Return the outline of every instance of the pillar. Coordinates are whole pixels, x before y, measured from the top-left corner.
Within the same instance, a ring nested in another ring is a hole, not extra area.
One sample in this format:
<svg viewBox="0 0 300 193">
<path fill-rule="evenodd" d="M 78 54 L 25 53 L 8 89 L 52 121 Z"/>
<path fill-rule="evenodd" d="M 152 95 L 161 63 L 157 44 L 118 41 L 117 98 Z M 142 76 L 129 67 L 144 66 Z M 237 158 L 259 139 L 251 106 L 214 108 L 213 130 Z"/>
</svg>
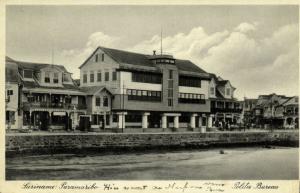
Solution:
<svg viewBox="0 0 300 193">
<path fill-rule="evenodd" d="M 179 116 L 175 116 L 174 119 L 174 128 L 179 128 Z"/>
<path fill-rule="evenodd" d="M 120 112 L 119 114 L 118 112 L 118 128 L 125 128 L 125 115 L 128 113 L 124 112 Z"/>
<path fill-rule="evenodd" d="M 199 120 L 198 124 L 201 129 L 202 125 L 202 116 L 199 116 L 199 118 L 198 122 Z"/>
<path fill-rule="evenodd" d="M 143 112 L 142 119 L 142 128 L 148 128 L 148 115 L 150 115 L 150 113 L 145 112 L 144 114 Z"/>
<path fill-rule="evenodd" d="M 192 114 L 190 118 L 190 124 L 191 128 L 195 128 L 196 124 L 195 122 L 196 120 L 195 121 L 196 115 L 197 114 Z"/>
<path fill-rule="evenodd" d="M 163 114 L 162 117 L 162 128 L 165 128 L 163 129 L 167 128 L 167 116 Z"/>
<path fill-rule="evenodd" d="M 104 112 L 103 117 L 104 124 L 104 128 L 103 129 L 107 128 L 106 127 L 106 121 L 107 123 L 106 116 L 106 112 Z M 124 119 L 125 119 L 125 118 L 124 117 Z M 125 128 L 125 127 L 124 126 L 124 128 Z"/>
<path fill-rule="evenodd" d="M 112 112 L 109 116 L 109 125 L 111 129 L 113 125 L 113 115 Z"/>
<path fill-rule="evenodd" d="M 211 114 L 208 118 L 208 122 L 207 125 L 208 123 L 208 128 L 212 128 L 212 116 Z"/>
<path fill-rule="evenodd" d="M 286 128 L 287 124 L 287 118 L 284 118 L 283 128 Z"/>
</svg>

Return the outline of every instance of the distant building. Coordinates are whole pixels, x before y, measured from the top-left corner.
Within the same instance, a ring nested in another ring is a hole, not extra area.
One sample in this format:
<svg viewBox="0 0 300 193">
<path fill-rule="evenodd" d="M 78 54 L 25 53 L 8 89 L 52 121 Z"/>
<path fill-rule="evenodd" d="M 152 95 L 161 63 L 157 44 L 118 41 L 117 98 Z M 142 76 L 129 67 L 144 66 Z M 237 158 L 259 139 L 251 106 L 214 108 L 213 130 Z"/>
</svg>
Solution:
<svg viewBox="0 0 300 193">
<path fill-rule="evenodd" d="M 86 113 L 85 93 L 79 91 L 78 87 L 74 83 L 70 73 L 61 65 L 44 64 L 15 61 L 7 57 L 6 62 L 6 88 L 7 92 L 10 97 L 10 101 L 7 103 L 6 114 L 9 115 L 6 120 L 11 122 L 11 129 L 31 128 L 32 129 L 51 130 L 55 129 L 62 130 L 72 129 L 71 126 L 76 127 L 79 123 L 79 116 Z"/>
<path fill-rule="evenodd" d="M 284 95 L 278 95 L 274 93 L 269 95 L 261 95 L 256 99 L 244 99 L 244 111 L 248 116 L 244 116 L 244 122 L 254 124 L 258 127 L 289 128 L 298 128 L 298 104 L 299 104 L 298 100 L 298 96 L 288 97 Z"/>
<path fill-rule="evenodd" d="M 244 98 L 243 104 L 242 105 L 243 109 L 242 114 L 242 120 L 244 125 L 249 127 L 255 123 L 255 116 L 254 112 L 255 113 L 254 109 L 255 109 L 257 103 L 257 99 L 252 99 Z"/>
<path fill-rule="evenodd" d="M 241 118 L 242 106 L 240 102 L 235 98 L 234 97 L 234 92 L 236 88 L 232 86 L 229 80 L 224 80 L 220 77 L 218 77 L 214 74 L 210 74 L 211 78 L 209 92 L 209 96 L 211 105 L 211 113 L 213 116 L 213 122 L 214 126 L 220 127 L 224 127 L 225 125 L 224 124 L 228 123 L 231 125 L 236 125 L 240 123 Z"/>
</svg>

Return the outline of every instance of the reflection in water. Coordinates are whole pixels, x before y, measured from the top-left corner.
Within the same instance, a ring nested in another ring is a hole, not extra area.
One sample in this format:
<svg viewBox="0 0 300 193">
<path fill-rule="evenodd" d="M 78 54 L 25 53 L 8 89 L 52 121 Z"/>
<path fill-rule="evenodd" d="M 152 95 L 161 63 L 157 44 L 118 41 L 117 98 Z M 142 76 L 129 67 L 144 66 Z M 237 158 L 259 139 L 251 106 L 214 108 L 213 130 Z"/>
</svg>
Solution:
<svg viewBox="0 0 300 193">
<path fill-rule="evenodd" d="M 188 150 L 184 151 L 168 152 L 157 152 L 122 154 L 102 154 L 82 155 L 64 154 L 36 156 L 15 157 L 6 159 L 6 180 L 69 180 L 73 179 L 84 180 L 185 180 L 210 179 L 214 180 L 223 179 L 298 179 L 298 148 L 278 148 L 274 149 L 254 148 L 228 148 L 221 154 L 219 149 L 212 149 L 205 151 Z"/>
</svg>

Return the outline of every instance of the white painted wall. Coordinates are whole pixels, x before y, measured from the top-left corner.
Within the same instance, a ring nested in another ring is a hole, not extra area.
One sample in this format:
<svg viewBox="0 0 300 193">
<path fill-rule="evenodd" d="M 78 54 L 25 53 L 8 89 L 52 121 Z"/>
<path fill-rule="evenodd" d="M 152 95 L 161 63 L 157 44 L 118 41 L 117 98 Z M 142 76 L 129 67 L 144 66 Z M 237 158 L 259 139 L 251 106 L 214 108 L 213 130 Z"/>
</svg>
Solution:
<svg viewBox="0 0 300 193">
<path fill-rule="evenodd" d="M 15 118 L 14 116 L 15 121 L 14 124 L 11 124 L 11 129 L 16 129 L 20 128 L 20 126 L 21 120 L 19 115 L 18 117 L 18 85 L 14 83 L 6 83 L 5 88 L 5 95 L 7 94 L 7 90 L 11 90 L 13 91 L 13 95 L 10 95 L 10 100 L 7 104 L 5 101 L 5 107 L 6 111 L 12 111 L 16 112 L 14 114 Z"/>
<path fill-rule="evenodd" d="M 201 88 L 195 87 L 179 86 L 179 93 L 190 93 L 199 94 L 203 94 L 205 95 L 205 99 L 208 99 L 209 93 L 209 81 L 203 80 L 201 82 Z"/>
<path fill-rule="evenodd" d="M 216 98 L 216 84 L 214 79 L 212 79 L 209 84 L 209 98 Z M 214 94 L 211 94 L 210 89 L 213 88 L 214 88 Z"/>
<path fill-rule="evenodd" d="M 148 83 L 132 82 L 132 73 L 130 72 L 122 72 L 124 71 L 120 72 L 120 82 L 121 88 L 123 88 L 123 82 L 124 84 L 125 89 L 133 89 L 145 90 L 158 91 L 162 91 L 162 84 L 154 84 Z M 123 94 L 123 91 L 124 89 L 121 89 L 120 93 Z"/>
<path fill-rule="evenodd" d="M 117 71 L 117 79 L 116 81 L 112 81 L 112 72 L 119 68 L 119 64 L 101 50 L 102 49 L 98 49 L 94 54 L 86 63 L 80 70 L 80 87 L 95 86 L 106 86 L 113 92 L 117 92 L 117 91 L 119 87 L 119 75 Z M 90 74 L 91 70 L 94 74 L 94 82 L 90 82 Z M 100 71 L 101 73 L 101 80 L 99 83 L 97 80 L 97 72 Z M 83 75 L 86 71 L 87 77 L 87 83 L 83 83 Z M 105 81 L 105 72 L 109 72 L 109 81 Z M 95 61 L 96 54 L 98 54 L 98 62 Z M 104 53 L 104 61 L 102 61 L 102 57 L 100 56 Z"/>
<path fill-rule="evenodd" d="M 63 71 L 55 67 L 47 67 L 40 70 L 41 73 L 40 76 L 40 85 L 43 86 L 58 87 L 62 87 L 62 75 Z M 49 72 L 50 78 L 50 82 L 48 83 L 45 82 L 45 76 L 46 72 Z M 54 73 L 58 73 L 58 83 L 53 83 Z"/>
</svg>

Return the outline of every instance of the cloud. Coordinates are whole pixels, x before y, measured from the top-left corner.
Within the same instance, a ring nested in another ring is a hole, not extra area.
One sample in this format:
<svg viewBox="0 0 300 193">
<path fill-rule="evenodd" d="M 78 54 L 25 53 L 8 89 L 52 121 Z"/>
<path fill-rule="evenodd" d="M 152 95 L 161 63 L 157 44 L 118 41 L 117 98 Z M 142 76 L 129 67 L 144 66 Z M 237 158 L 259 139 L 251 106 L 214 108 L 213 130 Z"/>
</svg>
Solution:
<svg viewBox="0 0 300 193">
<path fill-rule="evenodd" d="M 235 31 L 240 31 L 238 32 L 246 33 L 250 31 L 255 31 L 256 29 L 256 25 L 258 25 L 258 23 L 251 24 L 249 23 L 242 23 L 238 25 L 235 29 Z"/>
<path fill-rule="evenodd" d="M 58 57 L 60 58 L 60 61 L 64 61 L 68 70 L 74 69 L 74 65 L 79 67 L 92 53 L 98 46 L 111 47 L 118 47 L 119 41 L 120 43 L 120 38 L 118 37 L 110 36 L 101 32 L 96 32 L 92 34 L 91 34 L 88 39 L 86 45 L 82 48 L 75 49 L 63 50 Z M 78 70 L 73 74 L 73 78 L 79 78 L 79 72 Z"/>
<path fill-rule="evenodd" d="M 293 24 L 285 25 L 270 33 L 262 37 L 259 30 L 265 26 L 255 23 L 249 23 L 244 22 L 234 28 L 208 34 L 202 27 L 196 27 L 192 29 L 187 33 L 179 33 L 172 36 L 163 37 L 163 51 L 172 54 L 177 58 L 188 59 L 192 61 L 208 72 L 214 73 L 230 80 L 237 89 L 236 96 L 241 99 L 244 95 L 250 97 L 257 97 L 257 95 L 271 93 L 275 92 L 288 95 L 298 94 L 298 65 L 299 61 L 298 50 L 298 24 Z M 101 32 L 96 32 L 90 36 L 84 48 L 71 50 L 65 50 L 63 53 L 64 57 L 71 58 L 74 62 L 84 61 L 95 48 L 100 45 L 120 49 L 128 50 L 140 53 L 151 54 L 153 50 L 160 51 L 161 38 L 158 34 L 149 39 L 138 43 L 130 47 L 122 46 L 120 38 L 107 35 Z"/>
</svg>

